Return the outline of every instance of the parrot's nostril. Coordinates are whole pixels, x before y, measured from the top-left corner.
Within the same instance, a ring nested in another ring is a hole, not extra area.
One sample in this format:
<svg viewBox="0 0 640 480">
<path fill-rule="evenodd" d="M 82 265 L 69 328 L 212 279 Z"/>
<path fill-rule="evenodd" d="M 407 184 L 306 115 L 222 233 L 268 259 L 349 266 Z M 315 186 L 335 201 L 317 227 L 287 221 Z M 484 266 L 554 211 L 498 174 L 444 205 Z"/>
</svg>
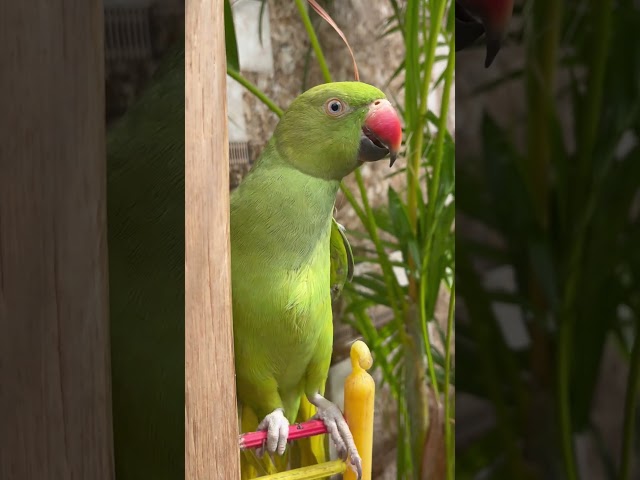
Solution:
<svg viewBox="0 0 640 480">
<path fill-rule="evenodd" d="M 380 104 L 381 103 L 380 100 L 378 100 L 374 102 L 374 106 L 375 104 L 376 106 Z"/>
</svg>

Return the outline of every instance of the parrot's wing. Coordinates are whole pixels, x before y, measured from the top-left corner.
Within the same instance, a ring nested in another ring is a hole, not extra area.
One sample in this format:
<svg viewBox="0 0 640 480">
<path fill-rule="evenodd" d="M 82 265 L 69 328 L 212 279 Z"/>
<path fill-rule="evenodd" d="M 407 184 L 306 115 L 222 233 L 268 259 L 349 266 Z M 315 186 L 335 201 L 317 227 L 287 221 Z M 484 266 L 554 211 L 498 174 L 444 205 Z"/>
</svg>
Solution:
<svg viewBox="0 0 640 480">
<path fill-rule="evenodd" d="M 354 261 L 352 251 L 342 225 L 338 224 L 334 217 L 332 219 L 330 246 L 331 273 L 330 277 L 332 300 L 335 300 L 340 294 L 347 280 L 352 281 L 354 270 Z"/>
</svg>

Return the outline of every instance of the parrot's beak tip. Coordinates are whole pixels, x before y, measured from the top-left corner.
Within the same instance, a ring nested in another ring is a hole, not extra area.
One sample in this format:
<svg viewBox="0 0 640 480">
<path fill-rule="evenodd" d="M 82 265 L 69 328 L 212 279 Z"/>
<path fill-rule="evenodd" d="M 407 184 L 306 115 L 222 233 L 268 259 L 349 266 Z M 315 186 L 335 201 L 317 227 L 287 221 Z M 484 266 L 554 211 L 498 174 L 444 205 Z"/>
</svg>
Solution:
<svg viewBox="0 0 640 480">
<path fill-rule="evenodd" d="M 487 39 L 486 51 L 485 64 L 484 63 L 485 68 L 489 68 L 495 59 L 499 52 L 501 48 L 501 35 L 497 34 L 499 35 L 491 36 Z"/>
<path fill-rule="evenodd" d="M 402 129 L 399 117 L 396 111 L 388 100 L 384 99 L 378 99 L 371 104 L 362 130 L 367 145 L 361 145 L 361 153 L 369 153 L 367 160 L 371 159 L 375 160 L 383 158 L 389 155 L 390 159 L 390 167 L 392 167 L 397 158 L 402 139 Z M 368 148 L 362 148 L 368 146 Z"/>
</svg>

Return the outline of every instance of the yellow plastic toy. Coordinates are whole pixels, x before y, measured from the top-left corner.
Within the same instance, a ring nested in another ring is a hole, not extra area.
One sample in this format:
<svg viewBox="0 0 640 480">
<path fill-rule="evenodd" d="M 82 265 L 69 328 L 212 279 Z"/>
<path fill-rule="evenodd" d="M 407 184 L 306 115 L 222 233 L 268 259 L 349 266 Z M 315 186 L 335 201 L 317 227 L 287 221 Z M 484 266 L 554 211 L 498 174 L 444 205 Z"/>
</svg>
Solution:
<svg viewBox="0 0 640 480">
<path fill-rule="evenodd" d="M 374 414 L 375 382 L 367 371 L 372 365 L 373 361 L 370 351 L 365 343 L 361 341 L 355 341 L 351 348 L 350 354 L 352 366 L 352 372 L 345 381 L 344 390 L 344 415 L 353 436 L 355 445 L 362 460 L 362 480 L 371 480 L 372 467 L 373 429 Z M 356 474 L 351 468 L 345 472 L 344 480 L 356 480 Z"/>
</svg>

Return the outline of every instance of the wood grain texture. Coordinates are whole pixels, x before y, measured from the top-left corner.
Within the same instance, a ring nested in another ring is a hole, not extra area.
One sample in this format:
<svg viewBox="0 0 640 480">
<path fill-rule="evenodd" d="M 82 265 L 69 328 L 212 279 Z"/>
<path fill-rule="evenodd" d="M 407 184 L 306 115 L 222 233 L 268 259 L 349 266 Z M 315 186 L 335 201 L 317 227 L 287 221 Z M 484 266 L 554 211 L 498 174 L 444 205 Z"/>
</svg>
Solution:
<svg viewBox="0 0 640 480">
<path fill-rule="evenodd" d="M 188 0 L 186 4 L 185 47 L 185 319 L 185 455 L 187 480 L 232 480 L 240 478 L 231 305 L 227 118 L 226 95 L 226 69 L 223 6 L 223 0 Z"/>
<path fill-rule="evenodd" d="M 106 186 L 102 1 L 96 0 L 30 0 L 0 2 L 0 213 L 0 478 L 9 480 L 113 479 L 110 392 L 105 190 Z"/>
</svg>

